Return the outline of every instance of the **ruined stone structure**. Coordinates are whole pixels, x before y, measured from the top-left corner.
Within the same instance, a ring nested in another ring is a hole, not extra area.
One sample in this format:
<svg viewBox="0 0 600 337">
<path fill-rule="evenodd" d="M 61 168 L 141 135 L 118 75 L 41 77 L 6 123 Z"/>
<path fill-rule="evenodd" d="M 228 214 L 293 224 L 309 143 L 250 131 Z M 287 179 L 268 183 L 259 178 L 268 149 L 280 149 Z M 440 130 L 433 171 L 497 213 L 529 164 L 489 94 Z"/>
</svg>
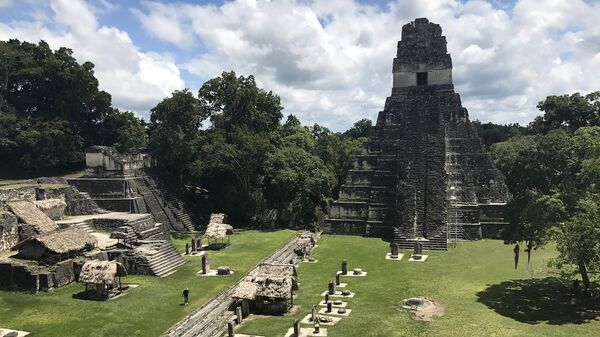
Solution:
<svg viewBox="0 0 600 337">
<path fill-rule="evenodd" d="M 191 215 L 181 198 L 167 188 L 158 176 L 150 174 L 148 170 L 154 166 L 154 161 L 150 155 L 142 152 L 138 153 L 122 154 L 110 147 L 104 146 L 90 146 L 86 151 L 86 174 L 82 177 L 68 179 L 68 183 L 76 187 L 80 191 L 89 195 L 101 208 L 112 211 L 138 213 L 151 213 L 158 222 L 163 224 L 165 233 L 172 231 L 193 231 L 199 221 Z"/>
<path fill-rule="evenodd" d="M 446 41 L 440 26 L 422 18 L 403 26 L 402 40 L 398 42 L 397 55 L 393 62 L 393 87 L 368 141 L 364 144 L 362 154 L 357 156 L 354 169 L 349 172 L 346 182 L 341 188 L 339 199 L 334 203 L 325 226 L 325 232 L 379 236 L 391 239 L 403 248 L 409 248 L 413 239 L 424 238 L 423 244 L 425 249 L 447 249 L 448 238 L 478 238 L 493 234 L 486 231 L 502 225 L 502 206 L 508 201 L 508 192 L 502 176 L 493 166 L 491 158 L 484 148 L 452 83 L 452 62 L 446 48 Z"/>
</svg>

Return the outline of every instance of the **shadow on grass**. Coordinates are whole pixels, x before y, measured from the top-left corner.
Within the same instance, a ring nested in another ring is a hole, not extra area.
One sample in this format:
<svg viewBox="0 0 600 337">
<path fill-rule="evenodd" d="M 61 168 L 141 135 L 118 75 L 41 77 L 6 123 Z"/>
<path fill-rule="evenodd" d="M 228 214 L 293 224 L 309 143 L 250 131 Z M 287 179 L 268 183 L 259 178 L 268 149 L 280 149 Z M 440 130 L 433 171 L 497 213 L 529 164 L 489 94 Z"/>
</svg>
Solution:
<svg viewBox="0 0 600 337">
<path fill-rule="evenodd" d="M 600 316 L 600 301 L 596 299 L 573 295 L 570 288 L 565 287 L 557 278 L 548 277 L 543 279 L 528 279 L 507 281 L 489 286 L 484 290 L 476 294 L 479 302 L 484 304 L 501 315 L 512 318 L 520 322 L 531 324 L 536 324 L 544 322 L 555 325 L 566 324 L 580 324 L 595 320 Z"/>
</svg>

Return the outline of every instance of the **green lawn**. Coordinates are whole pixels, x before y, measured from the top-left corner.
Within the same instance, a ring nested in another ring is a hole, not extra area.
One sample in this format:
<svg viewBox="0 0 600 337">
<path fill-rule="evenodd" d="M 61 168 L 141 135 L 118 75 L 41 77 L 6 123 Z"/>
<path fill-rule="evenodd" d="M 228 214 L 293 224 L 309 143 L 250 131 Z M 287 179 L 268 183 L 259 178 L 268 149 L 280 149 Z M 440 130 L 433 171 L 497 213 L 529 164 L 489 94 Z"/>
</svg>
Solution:
<svg viewBox="0 0 600 337">
<path fill-rule="evenodd" d="M 138 288 L 130 289 L 125 296 L 113 300 L 102 302 L 75 299 L 71 296 L 83 290 L 83 285 L 75 283 L 48 293 L 32 294 L 0 291 L 0 327 L 29 331 L 35 336 L 158 336 L 176 322 L 241 277 L 248 270 L 295 235 L 294 231 L 285 230 L 272 232 L 244 231 L 231 236 L 231 246 L 223 251 L 209 253 L 210 261 L 213 268 L 223 265 L 229 265 L 236 274 L 226 277 L 198 277 L 194 274 L 200 270 L 201 261 L 199 257 L 186 257 L 187 262 L 175 273 L 165 278 L 160 278 L 134 275 L 124 278 L 122 282 L 140 284 Z M 190 306 L 181 306 L 181 292 L 187 286 L 190 290 Z M 186 236 L 180 236 L 174 240 L 177 248 L 182 251 L 185 244 Z"/>
<path fill-rule="evenodd" d="M 423 263 L 407 262 L 407 255 L 401 262 L 384 260 L 389 244 L 379 239 L 343 236 L 326 236 L 321 239 L 313 255 L 320 261 L 316 264 L 302 264 L 298 270 L 301 284 L 296 303 L 301 305 L 297 314 L 277 317 L 259 318 L 245 322 L 239 329 L 240 333 L 263 335 L 269 337 L 283 336 L 295 318 L 301 319 L 310 312 L 311 307 L 322 299 L 319 294 L 326 290 L 328 281 L 334 279 L 335 271 L 340 269 L 341 260 L 347 257 L 350 269 L 359 267 L 368 272 L 366 277 L 344 277 L 341 282 L 349 282 L 347 289 L 357 293 L 354 298 L 348 299 L 352 313 L 336 325 L 328 328 L 330 337 L 451 336 L 459 337 L 552 336 L 600 336 L 600 308 L 598 303 L 592 305 L 571 300 L 565 293 L 565 288 L 548 273 L 547 262 L 556 252 L 551 248 L 535 251 L 528 266 L 524 253 L 518 270 L 513 269 L 512 247 L 503 245 L 500 241 L 465 242 L 448 252 L 429 252 L 429 259 Z M 412 321 L 405 311 L 397 309 L 401 300 L 412 296 L 427 296 L 443 304 L 446 311 L 445 316 L 432 322 Z"/>
</svg>

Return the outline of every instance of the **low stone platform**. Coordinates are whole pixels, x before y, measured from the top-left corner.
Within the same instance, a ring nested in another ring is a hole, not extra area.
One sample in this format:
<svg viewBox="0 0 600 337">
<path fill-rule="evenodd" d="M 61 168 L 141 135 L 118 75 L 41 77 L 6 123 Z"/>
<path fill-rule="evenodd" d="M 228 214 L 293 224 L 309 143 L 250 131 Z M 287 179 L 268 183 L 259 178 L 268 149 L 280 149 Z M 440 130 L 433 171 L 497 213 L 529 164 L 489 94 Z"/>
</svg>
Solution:
<svg viewBox="0 0 600 337">
<path fill-rule="evenodd" d="M 393 258 L 391 257 L 391 253 L 387 253 L 385 259 L 387 260 L 398 261 L 402 260 L 402 259 L 404 256 L 404 254 L 399 254 L 397 258 Z"/>
<path fill-rule="evenodd" d="M 185 257 L 201 257 L 207 253 L 204 251 L 200 251 L 202 252 L 195 252 L 191 254 L 187 254 L 183 253 L 181 255 Z"/>
<path fill-rule="evenodd" d="M 17 333 L 17 337 L 21 337 L 29 335 L 30 333 L 25 331 L 13 330 L 12 329 L 0 328 L 0 337 L 3 337 L 9 334 L 10 333 L 16 332 Z"/>
<path fill-rule="evenodd" d="M 319 315 L 327 315 L 336 316 L 345 317 L 349 316 L 352 311 L 352 309 L 346 309 L 346 312 L 344 313 L 338 313 L 337 310 L 341 308 L 339 308 L 333 307 L 333 310 L 331 312 L 327 312 L 327 308 L 325 307 L 323 308 L 321 308 L 318 312 Z"/>
<path fill-rule="evenodd" d="M 342 304 L 332 304 L 333 308 L 343 308 L 347 307 L 348 303 L 349 302 L 346 302 L 342 301 Z M 319 303 L 320 306 L 327 306 L 327 302 L 326 304 L 324 300 Z M 329 302 L 333 302 L 335 301 L 331 301 Z"/>
<path fill-rule="evenodd" d="M 353 273 L 354 272 L 350 271 L 345 275 L 343 275 L 341 271 L 336 272 L 340 274 L 340 276 L 347 277 L 363 277 L 367 275 L 367 272 L 363 270 L 361 274 L 357 275 L 353 274 Z"/>
<path fill-rule="evenodd" d="M 301 328 L 300 331 L 300 337 L 322 337 L 327 336 L 327 329 L 325 328 L 320 328 L 320 332 L 318 334 L 314 333 L 314 329 L 312 328 Z M 293 335 L 293 328 L 291 328 L 286 332 L 285 337 L 292 337 Z"/>
<path fill-rule="evenodd" d="M 231 270 L 230 273 L 226 275 L 219 275 L 217 270 L 216 269 L 214 270 L 210 270 L 207 274 L 203 274 L 202 271 L 198 271 L 196 274 L 196 275 L 201 277 L 214 276 L 224 277 L 229 276 L 234 274 L 233 270 L 232 272 Z"/>
<path fill-rule="evenodd" d="M 412 255 L 411 256 L 408 261 L 415 262 L 424 262 L 428 257 L 428 255 L 421 255 L 421 259 L 417 260 L 414 259 Z"/>
<path fill-rule="evenodd" d="M 340 291 L 334 291 L 336 292 L 332 295 L 328 295 L 333 298 L 334 297 L 348 298 L 352 298 L 356 295 L 352 291 L 350 295 L 342 295 L 342 292 Z M 321 293 L 321 296 L 326 296 L 324 295 L 328 293 L 328 291 L 323 291 L 325 292 Z"/>
<path fill-rule="evenodd" d="M 321 317 L 327 317 L 325 318 L 332 320 L 329 322 L 320 322 L 320 326 L 333 326 L 339 322 L 342 318 L 343 317 L 337 317 L 326 315 L 318 315 Z M 312 314 L 308 314 L 299 322 L 302 324 L 312 325 L 314 324 L 311 320 L 311 318 Z"/>
</svg>

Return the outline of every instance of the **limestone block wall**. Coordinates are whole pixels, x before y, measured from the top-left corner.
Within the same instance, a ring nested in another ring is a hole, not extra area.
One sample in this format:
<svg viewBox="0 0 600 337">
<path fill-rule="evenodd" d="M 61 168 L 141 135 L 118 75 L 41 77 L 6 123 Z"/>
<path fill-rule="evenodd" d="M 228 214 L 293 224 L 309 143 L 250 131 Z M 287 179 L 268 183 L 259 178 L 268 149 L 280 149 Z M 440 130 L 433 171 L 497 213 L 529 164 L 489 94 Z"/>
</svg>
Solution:
<svg viewBox="0 0 600 337">
<path fill-rule="evenodd" d="M 0 211 L 0 251 L 10 250 L 11 247 L 18 243 L 19 239 L 18 225 L 16 216 L 10 212 L 4 211 Z"/>
<path fill-rule="evenodd" d="M 27 186 L 25 187 L 17 187 L 6 189 L 0 189 L 0 207 L 4 206 L 8 201 L 19 200 L 27 200 L 32 202 L 36 200 L 36 190 L 35 186 Z"/>
</svg>

